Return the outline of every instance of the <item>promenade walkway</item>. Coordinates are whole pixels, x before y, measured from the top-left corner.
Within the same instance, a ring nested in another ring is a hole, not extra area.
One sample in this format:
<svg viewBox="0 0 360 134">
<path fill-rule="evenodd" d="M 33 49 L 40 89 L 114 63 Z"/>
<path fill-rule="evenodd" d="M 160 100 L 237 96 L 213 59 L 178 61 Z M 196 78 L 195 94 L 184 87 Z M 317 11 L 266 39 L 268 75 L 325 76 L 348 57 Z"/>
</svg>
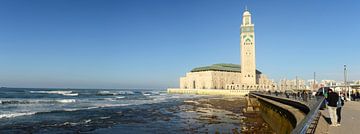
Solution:
<svg viewBox="0 0 360 134">
<path fill-rule="evenodd" d="M 323 132 L 321 133 L 338 134 L 360 134 L 360 102 L 348 101 L 347 101 L 342 109 L 342 115 L 341 126 L 337 127 L 328 126 L 328 132 Z M 325 117 L 328 122 L 329 120 L 329 115 L 327 110 L 323 110 L 322 113 Z"/>
</svg>

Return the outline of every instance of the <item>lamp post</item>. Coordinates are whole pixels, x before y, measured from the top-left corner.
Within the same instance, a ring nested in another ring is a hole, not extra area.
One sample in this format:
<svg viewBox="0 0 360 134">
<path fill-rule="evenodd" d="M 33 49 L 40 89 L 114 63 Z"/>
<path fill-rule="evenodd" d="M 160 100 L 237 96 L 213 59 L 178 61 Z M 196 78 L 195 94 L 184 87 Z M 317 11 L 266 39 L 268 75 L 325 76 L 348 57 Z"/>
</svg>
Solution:
<svg viewBox="0 0 360 134">
<path fill-rule="evenodd" d="M 345 64 L 344 67 L 344 79 L 345 91 L 348 90 L 348 95 L 349 93 L 348 100 L 352 101 L 351 100 L 351 92 L 347 85 L 347 68 Z"/>
<path fill-rule="evenodd" d="M 298 81 L 298 77 L 296 75 L 296 89 L 299 90 Z"/>
<path fill-rule="evenodd" d="M 317 90 L 315 89 L 316 79 L 316 72 L 314 72 L 314 76 L 313 85 L 313 90 Z"/>
</svg>

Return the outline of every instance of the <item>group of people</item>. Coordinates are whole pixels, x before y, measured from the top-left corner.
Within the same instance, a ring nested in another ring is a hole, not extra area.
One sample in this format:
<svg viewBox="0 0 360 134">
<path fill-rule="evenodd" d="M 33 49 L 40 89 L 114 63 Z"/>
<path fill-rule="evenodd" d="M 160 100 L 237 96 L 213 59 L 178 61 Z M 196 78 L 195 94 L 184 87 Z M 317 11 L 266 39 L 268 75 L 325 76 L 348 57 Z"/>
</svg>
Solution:
<svg viewBox="0 0 360 134">
<path fill-rule="evenodd" d="M 341 110 L 344 105 L 344 103 L 345 97 L 343 93 L 337 93 L 335 92 L 331 89 L 329 89 L 328 92 L 329 93 L 325 95 L 328 107 L 328 109 L 331 121 L 331 125 L 329 126 L 340 126 L 341 118 Z"/>
<path fill-rule="evenodd" d="M 351 100 L 354 101 L 359 101 L 360 99 L 360 95 L 359 91 L 355 91 L 357 92 L 352 92 L 351 95 Z"/>
<path fill-rule="evenodd" d="M 291 95 L 294 99 L 305 101 L 306 102 L 309 98 L 310 100 L 312 96 L 310 95 L 312 94 L 305 91 L 294 92 L 290 93 L 286 91 L 284 92 L 286 97 L 286 98 L 290 98 Z"/>
</svg>

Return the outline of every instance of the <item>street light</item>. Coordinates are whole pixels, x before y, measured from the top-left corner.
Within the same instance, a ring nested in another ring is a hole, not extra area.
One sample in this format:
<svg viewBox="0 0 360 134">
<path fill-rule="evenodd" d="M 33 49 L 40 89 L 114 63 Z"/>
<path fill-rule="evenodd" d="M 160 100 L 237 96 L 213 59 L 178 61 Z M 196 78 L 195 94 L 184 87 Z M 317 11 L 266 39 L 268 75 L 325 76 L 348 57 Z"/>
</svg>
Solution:
<svg viewBox="0 0 360 134">
<path fill-rule="evenodd" d="M 348 95 L 349 93 L 348 100 L 352 101 L 351 100 L 351 92 L 349 88 L 347 86 L 347 68 L 345 64 L 344 66 L 344 79 L 345 91 L 348 90 Z"/>
<path fill-rule="evenodd" d="M 316 72 L 314 72 L 314 76 L 313 85 L 313 90 L 316 90 L 316 86 L 315 88 L 316 84 L 315 86 L 316 82 Z"/>
</svg>

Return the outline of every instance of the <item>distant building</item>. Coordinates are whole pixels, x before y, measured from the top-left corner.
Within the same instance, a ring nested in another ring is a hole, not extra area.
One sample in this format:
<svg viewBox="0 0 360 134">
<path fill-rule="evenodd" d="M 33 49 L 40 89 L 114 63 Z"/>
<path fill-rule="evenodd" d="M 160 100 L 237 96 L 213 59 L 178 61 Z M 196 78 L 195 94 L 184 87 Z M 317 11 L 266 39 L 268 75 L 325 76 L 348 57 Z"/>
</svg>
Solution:
<svg viewBox="0 0 360 134">
<path fill-rule="evenodd" d="M 295 90 L 303 90 L 308 89 L 306 85 L 306 84 L 305 80 L 300 79 L 296 79 L 290 80 L 282 79 L 284 80 L 280 80 L 279 85 L 278 85 L 281 91 L 282 90 L 290 90 L 288 89 Z"/>
<path fill-rule="evenodd" d="M 311 90 L 317 90 L 320 86 L 316 80 L 314 83 L 314 79 L 309 79 L 311 80 L 307 80 L 307 84 L 305 84 L 309 86 L 307 88 Z"/>
<path fill-rule="evenodd" d="M 321 83 L 321 85 L 328 87 L 335 86 L 337 85 L 337 82 L 334 80 L 322 80 Z"/>
<path fill-rule="evenodd" d="M 356 84 L 360 85 L 360 80 L 356 80 L 355 82 Z"/>
<path fill-rule="evenodd" d="M 242 22 L 240 31 L 241 65 L 233 64 L 216 64 L 209 66 L 195 68 L 185 76 L 180 78 L 180 88 L 183 89 L 232 89 L 230 90 L 239 89 L 253 90 L 260 89 L 276 89 L 277 85 L 273 81 L 268 79 L 266 75 L 262 74 L 260 71 L 256 70 L 255 46 L 255 42 L 254 25 L 251 19 L 251 15 L 249 11 L 245 10 L 243 14 Z"/>
</svg>

